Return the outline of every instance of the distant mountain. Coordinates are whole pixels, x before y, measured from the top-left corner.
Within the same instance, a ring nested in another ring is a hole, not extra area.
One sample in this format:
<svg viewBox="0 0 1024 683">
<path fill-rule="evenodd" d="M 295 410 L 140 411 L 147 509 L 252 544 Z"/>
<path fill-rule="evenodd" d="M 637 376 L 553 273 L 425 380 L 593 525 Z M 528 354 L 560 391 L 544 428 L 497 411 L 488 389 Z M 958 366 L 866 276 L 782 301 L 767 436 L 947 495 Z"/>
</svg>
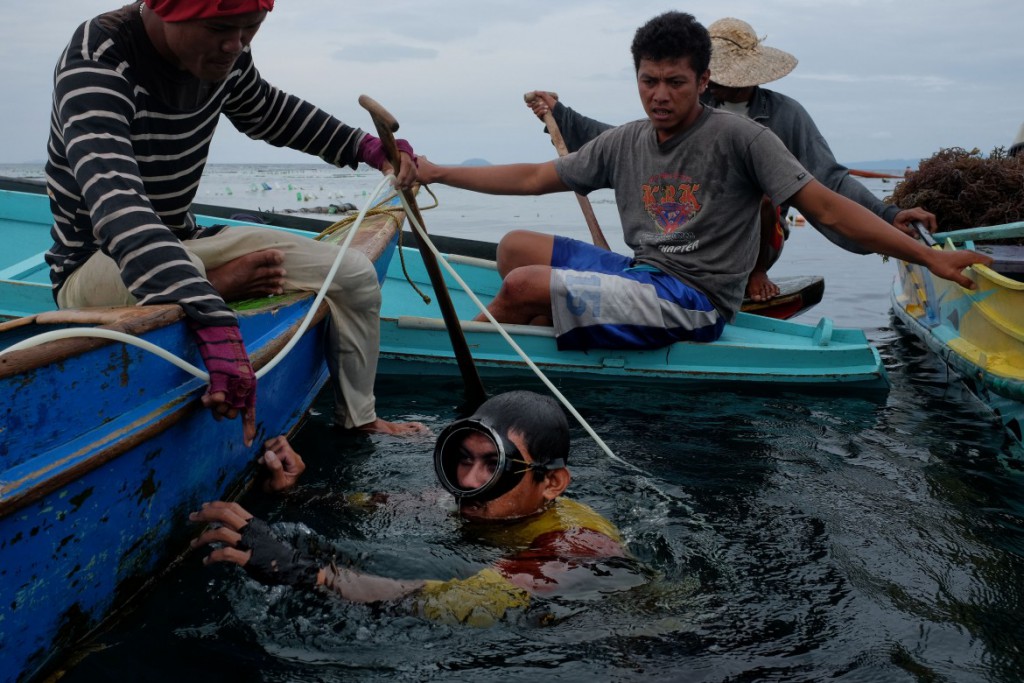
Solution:
<svg viewBox="0 0 1024 683">
<path fill-rule="evenodd" d="M 466 166 L 488 166 L 493 165 L 489 161 L 479 158 L 472 158 L 464 161 L 459 165 Z"/>
<path fill-rule="evenodd" d="M 901 173 L 908 167 L 916 171 L 921 159 L 891 159 L 868 161 L 842 162 L 848 168 L 861 170 L 882 171 L 892 171 Z"/>
</svg>

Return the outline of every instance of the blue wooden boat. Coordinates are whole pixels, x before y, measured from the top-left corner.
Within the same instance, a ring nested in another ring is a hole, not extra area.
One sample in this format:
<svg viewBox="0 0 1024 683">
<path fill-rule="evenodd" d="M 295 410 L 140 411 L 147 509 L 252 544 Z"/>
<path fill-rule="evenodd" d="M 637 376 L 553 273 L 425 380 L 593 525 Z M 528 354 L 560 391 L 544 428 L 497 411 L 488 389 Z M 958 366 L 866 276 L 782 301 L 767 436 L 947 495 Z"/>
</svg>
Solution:
<svg viewBox="0 0 1024 683">
<path fill-rule="evenodd" d="M 994 260 L 991 267 L 978 265 L 966 271 L 976 286 L 976 290 L 968 290 L 952 282 L 934 277 L 926 268 L 900 261 L 891 296 L 893 313 L 906 330 L 918 338 L 951 368 L 963 384 L 998 416 L 1010 435 L 1020 443 L 1024 429 L 1024 246 L 1004 242 L 1024 239 L 1024 222 L 1005 225 L 937 233 L 931 239 L 934 249 L 970 249 L 991 255 Z"/>
<path fill-rule="evenodd" d="M 706 383 L 718 386 L 755 386 L 769 384 L 791 388 L 836 390 L 841 388 L 888 389 L 888 379 L 879 355 L 860 330 L 837 328 L 825 317 L 815 325 L 808 325 L 741 312 L 719 340 L 711 344 L 679 343 L 663 349 L 648 351 L 593 350 L 585 352 L 556 350 L 552 328 L 511 324 L 504 327 L 526 354 L 547 376 L 620 381 L 667 381 L 676 385 Z M 423 375 L 454 375 L 459 371 L 417 249 L 402 247 L 400 259 L 393 259 L 383 286 L 382 331 L 380 374 Z M 479 310 L 451 275 L 446 272 L 447 286 L 480 375 L 526 375 L 532 370 L 490 323 L 471 321 Z M 501 282 L 492 260 L 449 253 L 445 258 L 484 304 L 497 293 Z M 409 280 L 432 300 L 428 305 L 410 284 Z"/>
<path fill-rule="evenodd" d="M 234 497 L 248 485 L 264 438 L 295 430 L 328 377 L 323 357 L 324 303 L 313 323 L 286 358 L 258 381 L 258 435 L 252 447 L 243 446 L 240 421 L 215 421 L 199 402 L 205 382 L 136 346 L 96 339 L 73 338 L 0 355 L 0 596 L 0 681 L 30 680 L 51 670 L 76 642 L 101 625 L 184 552 L 194 531 L 187 523 L 187 513 L 205 500 Z M 202 363 L 177 305 L 54 312 L 41 253 L 49 244 L 49 206 L 45 194 L 0 190 L 0 219 L 9 265 L 0 269 L 0 303 L 8 320 L 0 323 L 0 350 L 45 331 L 92 325 L 136 335 L 200 367 Z M 272 359 L 298 329 L 314 298 L 310 295 L 291 295 L 236 304 L 243 335 L 257 371 Z M 397 240 L 400 217 L 381 215 L 367 220 L 350 248 L 361 248 L 375 261 L 382 276 Z M 228 218 L 199 215 L 201 224 L 230 223 Z"/>
</svg>

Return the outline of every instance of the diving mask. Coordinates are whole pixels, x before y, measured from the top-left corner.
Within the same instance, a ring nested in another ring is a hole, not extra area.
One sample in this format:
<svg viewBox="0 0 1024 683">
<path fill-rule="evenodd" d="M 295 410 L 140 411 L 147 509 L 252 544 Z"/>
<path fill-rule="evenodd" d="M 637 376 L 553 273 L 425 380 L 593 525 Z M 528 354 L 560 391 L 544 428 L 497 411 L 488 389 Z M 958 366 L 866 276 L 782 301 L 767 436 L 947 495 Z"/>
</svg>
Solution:
<svg viewBox="0 0 1024 683">
<path fill-rule="evenodd" d="M 527 462 L 513 443 L 485 422 L 477 418 L 468 418 L 451 423 L 440 434 L 435 445 L 434 458 L 435 471 L 442 486 L 458 499 L 484 502 L 496 499 L 515 488 L 528 471 L 540 472 L 558 469 L 565 467 L 565 459 L 559 458 L 547 463 Z"/>
</svg>

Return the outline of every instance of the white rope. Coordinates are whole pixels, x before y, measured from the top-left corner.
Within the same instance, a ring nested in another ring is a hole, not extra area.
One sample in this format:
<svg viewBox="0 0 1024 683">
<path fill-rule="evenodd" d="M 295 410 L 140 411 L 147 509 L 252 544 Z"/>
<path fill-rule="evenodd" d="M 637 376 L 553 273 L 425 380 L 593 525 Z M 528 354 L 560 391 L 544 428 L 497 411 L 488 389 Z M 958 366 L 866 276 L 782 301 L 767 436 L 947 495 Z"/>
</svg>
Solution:
<svg viewBox="0 0 1024 683">
<path fill-rule="evenodd" d="M 121 332 L 94 327 L 59 330 L 42 333 L 31 337 L 0 351 L 0 355 L 37 346 L 52 341 L 78 337 L 100 338 L 118 341 L 141 348 L 167 361 L 205 382 L 209 381 L 209 374 L 166 350 L 136 336 Z M 281 362 L 294 347 L 309 326 L 332 281 L 351 242 L 358 231 L 367 212 L 379 195 L 383 187 L 392 181 L 393 175 L 386 175 L 374 190 L 350 229 L 323 283 L 299 328 L 284 347 L 268 363 L 255 373 L 258 380 L 263 377 Z"/>
<path fill-rule="evenodd" d="M 403 193 L 399 194 L 408 219 L 416 231 L 421 243 L 426 245 L 436 258 L 456 281 L 463 290 L 513 349 L 576 419 L 583 428 L 606 454 L 615 461 L 632 469 L 644 472 L 639 468 L 618 457 L 598 435 L 584 418 L 529 357 L 495 318 L 456 271 L 437 249 L 407 203 Z"/>
<path fill-rule="evenodd" d="M 141 338 L 121 332 L 94 327 L 57 330 L 38 334 L 31 337 L 0 351 L 0 355 L 33 347 L 48 342 L 79 337 L 100 338 L 123 342 L 146 350 L 204 381 L 208 381 L 209 377 L 207 373 L 168 351 Z"/>
</svg>

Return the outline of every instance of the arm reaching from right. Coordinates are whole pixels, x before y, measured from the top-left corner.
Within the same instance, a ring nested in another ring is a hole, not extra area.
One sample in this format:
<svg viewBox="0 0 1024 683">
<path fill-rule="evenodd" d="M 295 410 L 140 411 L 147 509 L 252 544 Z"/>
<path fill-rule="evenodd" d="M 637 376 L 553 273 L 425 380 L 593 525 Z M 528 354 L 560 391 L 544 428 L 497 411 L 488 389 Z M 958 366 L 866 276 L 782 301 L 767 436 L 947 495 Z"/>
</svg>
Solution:
<svg viewBox="0 0 1024 683">
<path fill-rule="evenodd" d="M 930 248 L 890 225 L 862 206 L 840 195 L 829 190 L 817 181 L 813 180 L 794 194 L 791 200 L 794 206 L 817 224 L 824 225 L 853 240 L 871 251 L 927 267 L 934 275 L 955 282 L 968 289 L 975 289 L 975 283 L 961 271 L 975 264 L 991 265 L 992 257 L 967 250 L 947 251 Z"/>
<path fill-rule="evenodd" d="M 556 172 L 554 162 L 548 162 L 536 164 L 516 164 L 485 166 L 442 166 L 431 163 L 425 156 L 419 156 L 418 175 L 421 182 L 426 184 L 437 183 L 483 193 L 499 195 L 537 195 L 570 190 L 561 180 Z"/>
</svg>

